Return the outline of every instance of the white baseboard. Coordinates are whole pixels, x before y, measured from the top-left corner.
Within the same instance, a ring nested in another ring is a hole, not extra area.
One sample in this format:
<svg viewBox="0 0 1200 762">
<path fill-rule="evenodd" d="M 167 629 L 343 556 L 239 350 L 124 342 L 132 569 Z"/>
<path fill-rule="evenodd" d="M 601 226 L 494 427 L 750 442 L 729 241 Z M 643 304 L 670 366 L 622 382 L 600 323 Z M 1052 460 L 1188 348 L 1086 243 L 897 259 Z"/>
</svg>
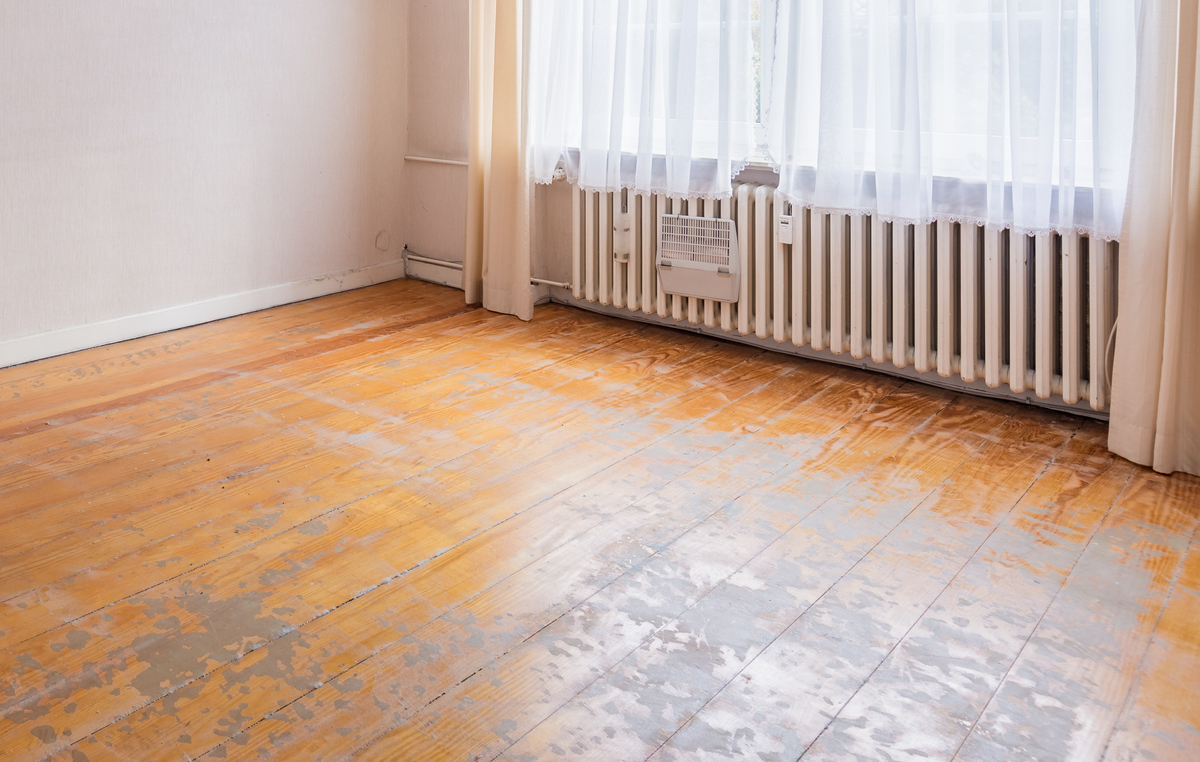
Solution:
<svg viewBox="0 0 1200 762">
<path fill-rule="evenodd" d="M 404 277 L 404 261 L 398 259 L 368 267 L 337 273 L 307 280 L 277 285 L 105 321 L 16 338 L 0 342 L 0 368 L 198 324 L 281 305 L 375 284 Z"/>
</svg>

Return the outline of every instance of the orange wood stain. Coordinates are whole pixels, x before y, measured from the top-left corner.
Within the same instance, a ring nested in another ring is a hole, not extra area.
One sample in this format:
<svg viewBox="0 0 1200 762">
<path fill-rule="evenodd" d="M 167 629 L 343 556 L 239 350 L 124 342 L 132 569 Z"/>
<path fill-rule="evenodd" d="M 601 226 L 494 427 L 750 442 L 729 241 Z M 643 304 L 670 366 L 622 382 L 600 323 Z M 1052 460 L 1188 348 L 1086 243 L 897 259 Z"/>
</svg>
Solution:
<svg viewBox="0 0 1200 762">
<path fill-rule="evenodd" d="M 1200 736 L 1200 479 L 1157 475 L 1109 455 L 1104 425 L 555 306 L 540 307 L 530 324 L 463 306 L 459 291 L 399 281 L 0 371 L 0 758 L 17 760 L 244 759 L 622 759 L 851 758 L 1194 759 Z"/>
</svg>

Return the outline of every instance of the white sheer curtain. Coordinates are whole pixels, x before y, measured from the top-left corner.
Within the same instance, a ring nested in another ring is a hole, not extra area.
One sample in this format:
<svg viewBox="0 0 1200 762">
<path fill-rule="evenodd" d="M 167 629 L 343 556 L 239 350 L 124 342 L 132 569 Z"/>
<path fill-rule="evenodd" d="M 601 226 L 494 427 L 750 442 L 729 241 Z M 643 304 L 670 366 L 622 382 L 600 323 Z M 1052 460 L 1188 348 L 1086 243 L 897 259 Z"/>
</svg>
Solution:
<svg viewBox="0 0 1200 762">
<path fill-rule="evenodd" d="M 673 195 L 729 196 L 733 177 L 753 154 L 756 108 L 750 0 L 533 0 L 530 64 L 530 141 L 532 169 L 537 182 L 550 182 L 556 166 L 562 161 L 569 179 L 587 189 L 610 190 L 627 187 Z"/>
<path fill-rule="evenodd" d="M 783 0 L 767 1 L 775 51 L 767 98 L 769 148 L 780 169 L 780 187 L 794 202 L 824 210 L 876 212 L 887 219 L 909 222 L 940 220 L 968 221 L 1027 232 L 1080 230 L 1108 240 L 1120 236 L 1132 131 L 1136 30 L 1133 0 Z"/>
</svg>

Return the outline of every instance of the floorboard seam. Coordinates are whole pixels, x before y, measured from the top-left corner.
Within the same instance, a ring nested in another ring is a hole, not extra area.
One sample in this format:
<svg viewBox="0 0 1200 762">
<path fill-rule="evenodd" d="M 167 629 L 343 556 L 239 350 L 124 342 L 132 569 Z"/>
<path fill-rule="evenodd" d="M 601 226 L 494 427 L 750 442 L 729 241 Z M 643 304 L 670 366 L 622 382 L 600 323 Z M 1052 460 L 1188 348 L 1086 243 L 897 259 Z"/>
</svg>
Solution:
<svg viewBox="0 0 1200 762">
<path fill-rule="evenodd" d="M 266 467 L 298 456 L 298 454 L 288 454 L 281 457 L 274 461 L 269 462 L 224 478 L 211 482 L 207 482 L 194 489 L 178 495 L 172 496 L 158 502 L 112 518 L 124 518 L 136 515 L 168 502 L 179 499 L 195 493 L 200 490 L 235 479 L 248 474 L 255 473 Z M 76 535 L 106 524 L 113 519 L 106 519 L 99 523 L 53 540 L 43 543 L 36 548 L 32 548 L 7 556 L 0 556 L 0 560 L 6 560 L 10 558 L 15 558 L 23 554 L 31 552 L 36 549 L 43 548 L 50 544 Z M 50 510 L 72 502 L 78 498 L 73 498 L 47 506 L 43 509 L 33 512 L 18 515 L 0 522 L 0 525 L 9 521 L 24 519 L 34 516 L 45 510 Z M 278 431 L 271 434 L 266 434 L 247 441 L 233 444 L 228 447 L 218 451 L 213 451 L 213 454 L 218 454 L 234 448 L 240 447 L 257 442 L 268 440 L 273 436 L 279 433 Z M 298 424 L 281 429 L 281 431 L 286 431 L 319 422 L 324 416 L 320 418 L 309 420 L 307 419 Z M 426 405 L 406 412 L 406 415 L 418 414 L 433 405 L 438 404 L 435 402 L 431 402 Z M 378 455 L 372 455 L 372 456 L 356 462 L 347 467 L 342 471 L 337 473 L 342 473 L 357 466 L 369 461 Z M 590 349 L 596 349 L 607 346 L 611 346 L 619 342 L 619 339 L 613 339 Z M 131 479 L 116 485 L 112 485 L 110 488 L 122 487 L 135 482 L 140 481 L 140 479 Z M 489 361 L 482 360 L 474 365 L 464 367 L 460 372 L 465 372 L 477 367 Z M 24 590 L 8 598 L 3 599 L 1 602 L 7 601 L 24 594 L 29 590 Z M 429 383 L 435 383 L 438 379 L 432 379 L 428 381 L 410 388 L 414 389 Z M 156 544 L 152 542 L 133 550 L 129 551 L 131 553 L 141 549 Z M 513 403 L 497 409 L 494 413 L 512 407 L 512 405 L 518 403 Z M 186 464 L 181 463 L 166 470 L 172 471 Z M 539 366 L 522 373 L 531 373 L 545 366 Z M 314 442 L 313 448 L 309 448 L 314 450 L 320 447 L 319 443 Z M 143 449 L 127 455 L 136 455 L 145 451 Z M 328 415 L 337 415 L 343 411 L 339 411 Z M 403 445 L 393 448 L 396 450 L 401 449 Z M 402 425 L 404 421 L 399 421 L 396 425 Z M 227 514 L 223 514 L 213 518 L 219 518 Z M 383 454 L 386 456 L 395 450 Z M 197 526 L 201 526 L 207 522 L 203 522 Z M 274 410 L 277 408 L 270 408 L 267 410 Z"/>
<path fill-rule="evenodd" d="M 431 704 L 439 698 L 452 690 L 456 686 L 468 681 L 482 670 L 486 669 L 496 661 L 522 644 L 532 639 L 566 615 L 570 613 L 572 609 L 562 613 L 546 624 L 536 630 L 528 636 L 520 641 L 515 642 L 510 648 L 498 655 L 488 662 L 464 677 L 453 685 L 448 687 L 436 696 L 432 698 L 423 705 L 412 712 L 413 715 L 422 708 Z M 532 560 L 528 563 L 502 578 L 475 594 L 470 598 L 445 612 L 439 615 L 439 619 L 445 614 L 456 610 L 475 598 L 507 580 L 511 576 L 524 569 L 531 567 L 554 551 L 575 539 L 573 536 L 551 549 L 541 556 Z M 642 566 L 651 559 L 655 557 L 660 553 L 662 549 L 654 551 L 644 559 L 633 566 L 620 575 L 614 578 L 579 603 L 581 604 L 625 576 L 630 572 Z M 674 432 L 671 432 L 637 450 L 631 452 L 619 461 L 608 466 L 606 468 L 612 467 L 649 448 L 669 437 L 684 431 L 690 427 L 690 423 L 689 426 Z M 335 680 L 342 675 L 357 667 L 391 647 L 391 645 L 387 645 L 349 666 L 330 679 Z M 453 547 L 456 547 L 499 526 L 517 517 L 520 513 L 511 516 L 503 520 L 494 526 L 466 538 Z M 728 447 L 714 453 L 691 469 L 685 473 L 689 473 L 696 468 L 717 457 L 730 448 L 736 446 L 740 440 L 732 442 Z M 575 487 L 577 485 L 569 485 L 558 492 L 539 501 L 524 510 L 530 510 L 551 500 L 559 494 Z M 427 565 L 430 561 L 434 560 L 439 556 L 453 549 L 448 547 L 445 551 L 422 561 L 413 567 L 413 569 Z M 290 701 L 285 705 L 276 710 L 277 712 L 290 706 L 296 702 L 302 700 L 310 691 L 297 697 Z M 586 532 L 608 521 L 611 516 L 592 525 L 575 537 L 580 536 Z M 716 415 L 724 410 L 727 405 L 714 411 L 710 414 L 702 419 L 698 419 L 697 422 L 703 421 Z M 266 716 L 246 726 L 243 730 L 248 730 L 259 724 L 270 716 Z M 643 495 L 634 500 L 622 509 L 622 511 L 631 507 L 646 497 Z M 759 355 L 755 354 L 734 366 L 730 366 L 730 370 Z M 748 394 L 752 393 L 774 382 L 774 379 L 747 393 Z M 388 732 L 393 728 L 389 728 L 379 735 L 381 736 Z M 672 483 L 678 479 L 673 479 L 662 486 L 664 486 Z M 410 572 L 410 569 L 396 576 L 401 576 Z M 721 510 L 719 507 L 713 514 L 709 514 L 708 518 Z M 369 743 L 360 748 L 366 748 L 372 742 Z M 216 746 L 224 745 L 224 741 Z M 780 412 L 775 418 L 784 413 Z M 211 748 L 205 752 L 211 751 Z"/>
<path fill-rule="evenodd" d="M 1187 559 L 1200 532 L 1200 521 L 1195 521 L 1188 543 L 1181 554 L 1179 562 L 1167 591 L 1145 647 L 1139 659 L 1135 679 L 1125 697 L 1121 708 L 1108 734 L 1098 759 L 1104 760 L 1107 756 L 1109 747 L 1120 725 L 1121 721 L 1132 708 L 1140 691 L 1141 685 L 1145 677 L 1145 662 L 1155 641 L 1159 627 L 1174 594 L 1179 578 L 1184 572 Z"/>
<path fill-rule="evenodd" d="M 1029 485 L 1012 503 L 1003 516 L 999 518 L 989 531 L 946 583 L 938 594 L 933 596 L 922 612 L 896 641 L 884 656 L 855 690 L 838 709 L 814 739 L 808 748 L 816 744 L 845 708 L 870 680 L 896 649 L 920 622 L 923 617 L 936 602 L 942 593 L 955 582 L 969 563 L 975 558 L 979 551 L 1001 526 L 1049 469 L 1055 459 L 1059 457 L 1079 431 L 1078 425 L 1072 433 L 1046 462 L 1045 466 L 1030 480 Z M 803 759 L 808 749 L 798 758 Z"/>
<path fill-rule="evenodd" d="M 173 577 L 169 577 L 156 583 L 150 587 L 135 592 L 125 597 L 109 603 L 103 606 L 66 621 L 52 629 L 56 629 L 109 606 L 142 594 L 160 585 L 165 584 L 179 577 L 228 557 L 233 554 L 248 549 L 287 532 L 294 530 L 298 527 L 323 517 L 335 511 L 346 508 L 383 491 L 393 488 L 411 479 L 419 477 L 448 463 L 495 444 L 495 442 L 486 442 L 473 449 L 447 460 L 432 464 L 423 470 L 409 475 L 402 479 L 384 486 L 379 489 L 361 496 L 352 501 L 336 506 L 314 517 L 292 527 L 286 528 L 274 534 L 266 536 L 249 544 L 232 551 L 228 554 L 218 557 L 199 565 L 183 571 Z M 50 584 L 91 570 L 104 563 L 130 555 L 146 548 L 153 546 L 180 534 L 182 532 L 177 532 L 163 538 L 158 541 L 144 545 L 89 567 L 75 571 L 73 574 L 54 580 Z M 344 469 L 335 473 L 346 473 L 358 466 L 371 460 L 376 457 L 386 457 L 407 446 L 401 445 L 396 448 L 385 453 L 381 456 L 375 455 L 356 462 Z M 508 436 L 515 435 L 545 424 L 555 419 L 551 418 L 543 421 L 534 422 L 523 428 L 517 429 Z M 209 519 L 183 531 L 191 531 L 224 517 L 227 513 Z M 523 403 L 518 400 L 509 403 L 485 417 L 489 418 L 502 410 L 507 410 Z M 554 417 L 561 417 L 565 414 L 585 406 L 589 402 L 584 402 L 572 407 L 568 407 Z M 32 638 L 41 636 L 53 630 L 46 630 L 16 643 L 10 644 L 7 648 L 13 647 Z M 25 590 L 5 600 L 5 602 L 27 594 L 30 590 Z M 572 383 L 574 379 L 563 382 L 567 384 Z M 317 478 L 327 478 L 333 474 Z M 610 346 L 609 342 L 602 346 Z M 123 516 L 135 515 L 131 513 Z M 628 418 L 633 418 L 632 414 Z M 564 448 L 571 445 L 567 444 Z M 160 503 L 154 505 L 161 505 Z"/>
<path fill-rule="evenodd" d="M 982 707 L 950 758 L 952 762 L 958 759 L 963 747 L 970 738 L 995 697 L 1033 638 L 1038 632 L 1045 617 L 1068 584 L 1071 572 L 1090 544 L 1091 540 L 1102 527 L 1109 514 L 1116 505 L 1133 477 L 1132 472 L 1126 479 L 1121 488 L 1115 492 L 1114 499 L 1097 522 L 1088 536 L 1088 540 L 1080 544 L 1080 549 L 1071 567 L 1063 577 L 1058 588 L 1044 609 L 1019 650 L 1010 662 L 986 701 L 982 703 Z"/>
<path fill-rule="evenodd" d="M 798 525 L 807 517 L 841 493 L 842 490 L 849 486 L 853 482 L 849 482 L 842 487 L 842 488 L 826 497 L 823 501 L 815 506 L 807 513 L 804 516 L 798 517 L 796 521 L 786 529 L 778 533 L 777 537 L 773 540 L 771 544 L 778 540 L 778 538 L 783 536 L 786 532 Z M 693 608 L 711 592 L 711 590 L 698 598 L 683 612 L 675 616 L 661 627 L 651 633 L 632 650 L 627 653 L 627 657 L 629 653 L 633 653 L 652 638 L 665 627 L 669 625 L 672 622 L 678 619 L 684 613 Z M 720 512 L 727 505 L 734 502 L 742 496 L 754 489 L 761 484 L 769 481 L 772 477 L 777 475 L 787 469 L 791 464 L 790 460 L 789 463 L 773 474 L 760 482 L 746 489 L 737 497 L 729 501 L 728 501 L 715 511 L 703 520 L 706 521 L 713 516 Z M 598 680 L 602 678 L 606 673 L 611 672 L 611 668 L 606 672 L 595 678 L 560 705 L 555 711 L 562 706 L 564 706 L 569 703 L 575 697 L 581 694 L 585 691 Z M 843 424 L 837 431 L 829 433 L 828 437 L 830 438 L 843 429 L 861 418 L 861 416 L 868 412 L 870 407 L 859 415 Z M 923 423 L 921 426 L 914 429 L 914 433 L 922 429 L 934 418 L 952 402 L 950 398 L 943 407 L 930 416 L 930 419 Z M 501 754 L 508 749 L 520 742 L 520 740 L 536 729 L 537 725 L 536 725 L 532 728 L 531 728 L 520 736 L 511 744 L 500 752 Z M 903 382 L 895 387 L 889 394 L 882 397 L 871 406 L 872 408 L 880 402 L 889 397 L 905 385 Z M 733 572 L 729 576 L 731 576 L 751 562 L 761 554 L 761 550 L 760 552 L 749 558 L 744 562 Z M 885 457 L 903 444 L 903 442 L 899 442 L 897 445 L 886 453 L 881 454 L 880 458 L 871 465 L 874 465 L 885 458 Z M 643 563 L 639 563 L 637 567 L 632 568 L 622 576 L 626 576 L 635 569 L 641 566 Z M 570 612 L 564 612 L 564 614 L 554 620 L 557 621 Z M 538 633 L 535 633 L 525 640 L 527 641 L 531 639 Z M 659 748 L 670 740 L 669 738 L 660 745 Z M 616 664 L 619 664 L 625 657 L 620 660 L 617 660 Z M 538 632 L 540 633 L 546 627 L 542 627 Z M 581 601 L 579 605 L 582 605 L 587 599 L 585 601 Z M 548 627 L 553 624 L 553 622 L 545 626 Z M 371 744 L 366 744 L 368 745 L 360 748 L 366 748 Z M 379 738 L 378 737 L 371 742 L 372 743 Z M 696 525 L 703 524 L 703 521 Z M 665 546 L 662 550 L 666 550 Z M 729 579 L 727 575 L 725 579 Z M 773 638 L 771 642 L 775 642 Z M 715 589 L 716 585 L 712 587 Z M 645 560 L 648 561 L 649 557 Z M 574 608 L 578 608 L 578 604 L 577 606 Z M 652 754 L 649 756 L 653 756 L 653 752 Z M 739 670 L 740 675 L 741 670 Z"/>
<path fill-rule="evenodd" d="M 459 545 L 500 525 L 515 518 L 520 512 L 518 514 L 514 514 L 504 519 L 487 529 L 465 538 L 453 546 L 448 547 L 402 571 L 380 582 L 369 588 L 365 589 L 360 593 L 341 603 L 304 622 L 291 627 L 279 633 L 276 637 L 269 641 L 259 644 L 240 655 L 236 658 L 222 665 L 222 667 L 228 666 L 230 664 L 234 664 L 240 661 L 250 654 L 264 647 L 269 645 L 279 639 L 317 620 L 331 612 L 353 601 L 379 587 L 387 584 L 408 574 L 413 570 L 425 565 L 431 561 L 443 555 Z M 384 487 L 377 491 L 361 497 L 356 500 L 346 504 L 332 508 L 300 524 L 270 536 L 261 539 L 252 544 L 219 558 L 214 559 L 199 566 L 194 567 L 183 572 L 181 574 L 166 580 L 162 581 L 151 587 L 139 592 L 134 593 L 121 600 L 127 600 L 130 598 L 144 594 L 147 591 L 178 578 L 210 564 L 215 563 L 223 558 L 227 558 L 234 554 L 255 546 L 270 539 L 286 532 L 295 530 L 296 528 L 320 519 L 332 513 L 345 508 L 389 488 L 396 485 L 390 485 Z M 92 731 L 88 736 L 91 736 L 117 723 L 131 715 L 142 710 L 147 706 L 160 700 L 164 697 L 159 697 L 159 698 L 135 708 L 128 712 L 116 718 L 111 722 L 103 726 Z M 717 371 L 714 375 L 719 375 L 726 372 L 747 362 L 754 358 L 762 355 L 762 352 L 755 352 L 721 371 Z M 173 694 L 198 680 L 202 679 L 217 670 L 213 670 L 203 675 L 201 675 L 194 678 L 177 686 L 173 686 L 170 692 L 164 696 Z M 698 381 L 675 395 L 660 401 L 656 404 L 663 404 L 669 400 L 677 397 L 687 391 L 690 391 L 702 385 L 703 382 Z M 252 727 L 262 721 L 262 718 L 254 723 L 249 724 L 245 729 Z M 421 474 L 415 474 L 395 484 L 398 484 Z M 546 423 L 545 420 L 536 424 L 531 424 L 531 428 Z M 21 642 L 26 642 L 34 637 L 38 637 L 46 633 L 41 633 Z M 560 492 L 571 488 L 574 485 L 569 485 L 560 490 Z M 72 743 L 71 745 L 72 746 L 81 742 L 84 739 L 82 738 Z M 437 464 L 430 467 L 427 471 L 436 468 L 442 464 Z M 96 611 L 86 613 L 77 618 L 81 618 L 95 612 Z M 572 446 L 571 443 L 563 446 L 560 450 Z M 545 500 L 528 507 L 531 508 L 541 504 Z M 121 601 L 115 601 L 107 605 L 110 606 Z M 653 441 L 645 446 L 646 447 L 652 446 L 654 443 Z M 550 453 L 552 454 L 545 456 L 546 458 L 553 457 L 554 453 Z M 670 435 L 668 434 L 655 441 L 656 442 Z M 480 449 L 490 445 L 486 444 L 476 449 Z M 329 680 L 335 680 L 338 676 L 334 676 Z M 220 744 L 217 744 L 217 746 L 223 745 L 224 741 Z M 505 478 L 502 476 L 497 478 L 500 479 Z M 211 749 L 205 751 L 207 754 Z M 545 499 L 552 499 L 552 496 Z M 289 705 L 294 703 L 294 699 Z M 719 410 L 712 413 L 716 414 Z M 566 383 L 571 383 L 571 381 L 567 381 Z M 535 559 L 534 562 L 535 562 L 540 559 Z M 96 609 L 97 612 L 102 609 Z M 67 622 L 64 624 L 68 624 L 72 622 Z M 343 672 L 338 674 L 344 674 L 345 670 Z M 101 608 L 108 608 L 106 606 Z M 628 417 L 632 418 L 632 415 Z M 329 682 L 328 680 L 323 682 Z M 296 699 L 302 698 L 302 696 Z M 211 748 L 216 748 L 215 746 Z M 519 403 L 511 403 L 515 404 Z"/>
</svg>

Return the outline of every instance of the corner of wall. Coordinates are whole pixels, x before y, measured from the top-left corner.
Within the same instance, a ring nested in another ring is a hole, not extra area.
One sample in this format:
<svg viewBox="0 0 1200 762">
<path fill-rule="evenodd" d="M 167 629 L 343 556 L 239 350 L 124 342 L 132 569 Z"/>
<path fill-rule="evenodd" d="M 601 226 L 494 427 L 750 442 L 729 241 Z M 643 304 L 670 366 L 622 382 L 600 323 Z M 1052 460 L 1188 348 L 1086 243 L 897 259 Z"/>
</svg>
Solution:
<svg viewBox="0 0 1200 762">
<path fill-rule="evenodd" d="M 241 305 L 249 293 L 292 294 L 294 286 L 367 269 L 377 274 L 399 259 L 408 236 L 406 153 L 409 115 L 409 0 L 316 0 L 304 4 L 250 3 L 217 6 L 197 0 L 180 0 L 148 11 L 123 4 L 80 4 L 71 0 L 19 3 L 0 15 L 0 101 L 9 107 L 0 123 L 0 270 L 0 343 L 60 334 L 93 335 L 88 328 L 151 314 L 191 315 L 193 305 Z"/>
</svg>

